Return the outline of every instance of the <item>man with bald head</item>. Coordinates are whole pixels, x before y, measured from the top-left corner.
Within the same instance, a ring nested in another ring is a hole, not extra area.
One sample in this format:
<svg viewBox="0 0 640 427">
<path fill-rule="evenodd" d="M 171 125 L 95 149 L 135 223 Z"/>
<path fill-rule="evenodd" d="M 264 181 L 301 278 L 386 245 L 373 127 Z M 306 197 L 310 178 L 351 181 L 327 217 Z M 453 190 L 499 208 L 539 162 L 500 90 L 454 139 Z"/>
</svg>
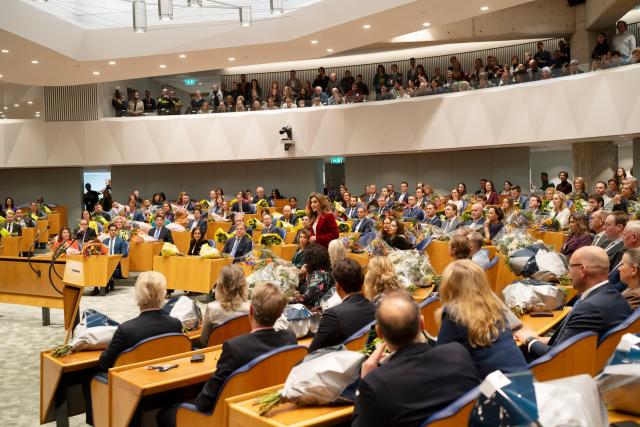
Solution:
<svg viewBox="0 0 640 427">
<path fill-rule="evenodd" d="M 575 251 L 571 257 L 569 264 L 569 274 L 572 281 L 572 285 L 580 295 L 571 311 L 550 338 L 544 338 L 537 335 L 534 331 L 525 328 L 516 333 L 516 337 L 525 344 L 529 359 L 533 360 L 544 355 L 554 346 L 558 345 L 574 336 L 587 331 L 596 332 L 600 336 L 621 323 L 633 312 L 624 297 L 608 282 L 609 266 L 609 259 L 605 250 L 594 246 L 585 246 Z"/>
<path fill-rule="evenodd" d="M 458 341 L 435 347 L 427 343 L 422 333 L 424 322 L 417 305 L 405 291 L 394 291 L 385 295 L 376 309 L 376 333 L 384 342 L 373 353 L 362 366 L 358 393 L 352 423 L 353 427 L 372 426 L 380 427 L 391 426 L 412 426 L 419 425 L 432 414 L 445 407 L 471 389 L 480 383 L 480 376 L 468 352 Z M 383 357 L 387 357 L 385 363 L 381 365 Z M 385 354 L 385 349 L 389 350 L 391 355 Z"/>
<path fill-rule="evenodd" d="M 471 219 L 466 221 L 464 225 L 472 228 L 477 230 L 483 228 L 485 220 L 484 215 L 484 209 L 481 203 L 473 203 L 471 210 Z"/>
<path fill-rule="evenodd" d="M 605 221 L 608 213 L 602 210 L 597 210 L 591 214 L 589 224 L 591 231 L 595 234 L 592 246 L 600 247 L 604 249 L 609 245 L 610 241 L 605 231 Z"/>
</svg>

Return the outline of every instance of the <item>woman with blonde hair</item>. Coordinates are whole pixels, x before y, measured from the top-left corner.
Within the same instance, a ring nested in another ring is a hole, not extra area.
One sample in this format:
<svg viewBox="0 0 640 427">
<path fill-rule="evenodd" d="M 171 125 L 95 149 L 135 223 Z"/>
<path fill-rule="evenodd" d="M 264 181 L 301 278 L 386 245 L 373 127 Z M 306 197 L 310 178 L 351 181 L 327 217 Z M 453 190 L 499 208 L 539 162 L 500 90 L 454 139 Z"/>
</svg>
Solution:
<svg viewBox="0 0 640 427">
<path fill-rule="evenodd" d="M 347 254 L 346 249 L 344 245 L 341 241 L 336 239 L 331 241 L 328 246 L 328 250 L 330 259 L 330 262 L 332 267 L 337 265 L 337 263 L 347 258 Z"/>
<path fill-rule="evenodd" d="M 441 285 L 439 291 L 443 308 L 436 315 L 441 321 L 437 346 L 456 341 L 465 346 L 471 355 L 482 377 L 496 370 L 501 370 L 504 374 L 527 370 L 527 364 L 522 353 L 518 348 L 514 340 L 505 316 L 505 307 L 492 291 L 488 283 L 485 272 L 476 264 L 469 260 L 458 260 L 448 265 L 443 272 Z"/>
<path fill-rule="evenodd" d="M 397 278 L 393 264 L 387 256 L 375 256 L 369 260 L 366 274 L 364 280 L 363 292 L 366 298 L 377 305 L 385 294 L 394 290 L 403 289 Z"/>
<path fill-rule="evenodd" d="M 550 217 L 558 222 L 560 230 L 563 230 L 567 228 L 569 223 L 569 220 L 571 213 L 566 204 L 566 195 L 562 192 L 556 191 L 553 196 L 551 201 L 552 209 L 550 213 Z"/>
<path fill-rule="evenodd" d="M 635 248 L 633 249 L 628 249 L 623 256 L 619 269 L 620 279 L 627 287 L 622 293 L 622 295 L 627 301 L 633 310 L 640 308 L 640 248 Z"/>
<path fill-rule="evenodd" d="M 203 318 L 203 324 L 201 338 L 201 345 L 206 348 L 208 341 L 212 328 L 230 318 L 249 312 L 250 302 L 248 299 L 248 286 L 242 269 L 236 263 L 222 267 L 215 289 L 215 300 L 207 305 Z"/>
</svg>

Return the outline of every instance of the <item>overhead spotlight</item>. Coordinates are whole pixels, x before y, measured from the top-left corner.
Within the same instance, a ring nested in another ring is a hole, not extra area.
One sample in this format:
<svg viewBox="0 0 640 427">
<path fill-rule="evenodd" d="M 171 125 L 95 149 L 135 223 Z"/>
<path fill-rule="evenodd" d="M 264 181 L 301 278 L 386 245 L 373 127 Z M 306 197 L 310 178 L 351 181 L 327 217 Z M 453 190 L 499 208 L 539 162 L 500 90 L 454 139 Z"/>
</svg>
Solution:
<svg viewBox="0 0 640 427">
<path fill-rule="evenodd" d="M 240 25 L 244 27 L 247 27 L 252 25 L 252 10 L 250 6 L 243 6 L 239 8 Z"/>
<path fill-rule="evenodd" d="M 2 49 L 0 52 L 5 54 L 11 52 L 7 49 Z"/>
<path fill-rule="evenodd" d="M 39 61 L 37 60 L 32 60 L 31 63 L 35 65 L 39 64 Z"/>
<path fill-rule="evenodd" d="M 366 24 L 361 27 L 364 29 L 370 29 L 371 27 L 371 25 L 367 24 Z"/>
<path fill-rule="evenodd" d="M 32 105 L 33 103 L 33 101 L 27 101 L 27 104 Z"/>
<path fill-rule="evenodd" d="M 132 4 L 133 16 L 133 28 L 134 32 L 138 33 L 142 33 L 146 32 L 147 28 L 147 15 L 146 4 L 145 0 L 133 0 Z"/>
<path fill-rule="evenodd" d="M 310 43 L 315 45 L 319 43 L 318 42 L 317 40 L 311 40 Z"/>
<path fill-rule="evenodd" d="M 326 52 L 329 53 L 333 53 L 334 51 L 334 49 L 330 48 L 326 49 Z"/>
<path fill-rule="evenodd" d="M 270 11 L 272 15 L 281 15 L 284 13 L 283 0 L 270 0 Z"/>
<path fill-rule="evenodd" d="M 19 108 L 20 106 L 20 104 L 14 104 L 15 109 L 16 108 Z"/>
<path fill-rule="evenodd" d="M 173 19 L 173 0 L 158 0 L 158 9 L 159 19 L 162 21 L 167 21 Z"/>
<path fill-rule="evenodd" d="M 96 75 L 100 75 L 100 72 L 98 71 L 93 71 L 92 74 L 98 76 Z"/>
<path fill-rule="evenodd" d="M 181 54 L 180 53 L 179 58 L 183 59 L 187 57 L 187 55 L 185 54 Z"/>
<path fill-rule="evenodd" d="M 428 27 L 431 26 L 431 23 L 427 22 L 425 22 L 421 25 L 424 27 Z"/>
<path fill-rule="evenodd" d="M 116 61 L 109 61 L 108 64 L 111 65 L 116 65 Z"/>
<path fill-rule="evenodd" d="M 483 6 L 479 9 L 482 11 L 488 11 L 489 9 L 489 7 L 487 6 Z"/>
<path fill-rule="evenodd" d="M 188 7 L 202 7 L 202 0 L 188 0 L 187 3 Z"/>
<path fill-rule="evenodd" d="M 234 57 L 230 57 L 227 59 L 231 62 L 235 61 L 237 59 Z"/>
<path fill-rule="evenodd" d="M 163 69 L 167 67 L 165 64 L 161 64 L 161 65 L 158 66 Z"/>
<path fill-rule="evenodd" d="M 2 76 L 4 75 L 0 74 L 0 78 L 4 77 Z"/>
</svg>

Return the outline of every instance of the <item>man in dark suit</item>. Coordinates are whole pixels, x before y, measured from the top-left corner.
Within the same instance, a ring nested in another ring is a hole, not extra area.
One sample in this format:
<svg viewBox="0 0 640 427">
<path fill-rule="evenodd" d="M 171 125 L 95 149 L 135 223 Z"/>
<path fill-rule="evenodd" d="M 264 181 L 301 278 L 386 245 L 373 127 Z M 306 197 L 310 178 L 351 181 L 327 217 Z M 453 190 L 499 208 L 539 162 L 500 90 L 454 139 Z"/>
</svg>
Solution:
<svg viewBox="0 0 640 427">
<path fill-rule="evenodd" d="M 606 234 L 605 227 L 605 222 L 607 215 L 605 211 L 601 210 L 597 210 L 591 214 L 589 224 L 590 228 L 594 235 L 594 239 L 591 246 L 596 246 L 600 247 L 604 249 L 609 245 L 610 241 Z"/>
<path fill-rule="evenodd" d="M 283 216 L 279 219 L 284 223 L 288 223 L 294 226 L 295 226 L 298 219 L 296 215 L 292 211 L 292 210 L 291 206 L 287 205 L 285 205 L 282 210 Z"/>
<path fill-rule="evenodd" d="M 127 242 L 117 235 L 117 228 L 115 224 L 110 224 L 108 227 L 108 231 L 109 237 L 102 242 L 108 249 L 108 255 L 123 255 L 123 259 L 128 256 L 129 246 Z M 115 289 L 114 278 L 118 279 L 122 278 L 122 276 L 120 264 L 119 263 L 109 281 L 106 290 L 108 292 Z M 92 292 L 92 295 L 97 295 L 99 292 L 99 288 L 95 287 Z"/>
<path fill-rule="evenodd" d="M 170 230 L 164 226 L 164 216 L 158 213 L 155 218 L 155 226 L 149 230 L 148 235 L 152 237 L 158 241 L 162 241 L 173 244 L 174 243 L 172 237 Z"/>
<path fill-rule="evenodd" d="M 94 229 L 90 228 L 86 219 L 82 219 L 79 224 L 78 230 L 76 234 L 76 238 L 80 245 L 81 246 L 85 243 L 89 242 L 97 238 L 97 235 Z"/>
<path fill-rule="evenodd" d="M 19 223 L 15 221 L 15 215 L 13 211 L 9 210 L 6 213 L 6 223 L 0 224 L 0 228 L 5 229 L 10 235 L 14 235 L 21 236 L 22 234 L 22 228 Z"/>
<path fill-rule="evenodd" d="M 397 196 L 397 197 L 396 201 L 404 205 L 408 203 L 408 199 L 409 195 L 408 190 L 408 183 L 403 181 L 400 185 L 400 192 Z"/>
<path fill-rule="evenodd" d="M 471 212 L 471 219 L 465 222 L 464 225 L 476 229 L 483 229 L 485 220 L 484 215 L 483 207 L 481 203 L 476 203 L 472 205 Z"/>
<path fill-rule="evenodd" d="M 276 234 L 284 238 L 285 232 L 280 228 L 276 226 L 270 213 L 265 212 L 262 218 L 263 225 L 262 234 Z"/>
<path fill-rule="evenodd" d="M 530 329 L 522 329 L 516 333 L 516 337 L 525 344 L 529 359 L 533 360 L 544 355 L 554 346 L 558 345 L 576 335 L 586 331 L 596 332 L 600 336 L 621 323 L 632 313 L 630 306 L 621 294 L 607 281 L 609 263 L 607 255 L 603 248 L 592 246 L 585 246 L 575 251 L 571 257 L 569 265 L 569 274 L 572 280 L 572 285 L 581 295 L 574 305 L 571 311 L 550 338 L 542 338 Z"/>
<path fill-rule="evenodd" d="M 248 201 L 243 198 L 237 197 L 236 199 L 236 203 L 234 203 L 231 207 L 231 211 L 234 212 L 251 213 L 252 209 L 251 205 Z M 238 197 L 241 193 L 243 192 L 238 192 Z"/>
<path fill-rule="evenodd" d="M 109 222 L 111 221 L 111 217 L 110 214 L 104 211 L 102 205 L 98 203 L 98 204 L 95 205 L 93 215 L 92 213 L 92 218 L 96 221 L 103 222 L 103 220 Z"/>
<path fill-rule="evenodd" d="M 243 213 L 235 213 L 233 216 L 233 224 L 229 230 L 228 233 L 230 234 L 235 233 L 236 228 L 238 224 L 243 223 L 241 224 L 245 224 L 245 231 L 247 235 L 252 236 L 252 234 L 253 230 L 251 228 L 247 228 L 245 222 L 245 217 Z"/>
<path fill-rule="evenodd" d="M 367 213 L 364 206 L 360 206 L 357 210 L 357 219 L 353 222 L 352 227 L 352 232 L 357 232 L 363 234 L 371 232 L 375 230 L 375 224 L 372 219 L 367 217 Z"/>
<path fill-rule="evenodd" d="M 354 196 L 350 196 L 350 199 L 348 207 L 346 207 L 345 214 L 349 219 L 354 219 L 358 217 L 358 208 L 363 205 L 356 200 L 358 199 Z"/>
<path fill-rule="evenodd" d="M 285 346 L 298 344 L 294 334 L 287 330 L 275 331 L 273 325 L 281 315 L 287 303 L 287 299 L 276 286 L 270 283 L 264 283 L 257 286 L 253 291 L 249 313 L 249 319 L 252 329 L 250 333 L 226 340 L 223 344 L 222 351 L 214 373 L 203 387 L 193 403 L 201 412 L 211 412 L 215 408 L 218 396 L 226 380 L 234 371 L 266 353 Z M 175 426 L 175 415 L 178 407 L 174 406 L 160 412 L 157 417 L 158 425 L 162 427 L 169 426 Z"/>
<path fill-rule="evenodd" d="M 382 217 L 386 215 L 390 212 L 391 212 L 391 207 L 388 203 L 384 196 L 380 196 L 377 200 L 377 206 L 373 211 L 374 214 L 379 216 Z"/>
<path fill-rule="evenodd" d="M 455 231 L 460 225 L 460 220 L 457 214 L 457 207 L 455 203 L 448 202 L 445 207 L 444 212 L 446 219 L 442 226 L 444 232 L 447 233 Z"/>
<path fill-rule="evenodd" d="M 406 221 L 420 222 L 424 220 L 424 212 L 420 208 L 416 206 L 416 197 L 413 195 L 409 195 L 407 200 L 408 206 L 404 210 L 403 215 Z"/>
<path fill-rule="evenodd" d="M 367 206 L 371 205 L 375 205 L 377 204 L 378 196 L 376 189 L 376 185 L 374 184 L 370 184 L 368 188 L 368 192 L 365 196 L 363 201 Z"/>
<path fill-rule="evenodd" d="M 480 383 L 480 376 L 468 351 L 458 342 L 449 343 L 435 348 L 424 339 L 422 332 L 424 323 L 417 305 L 405 291 L 394 291 L 384 296 L 376 311 L 376 330 L 378 337 L 384 339 L 384 344 L 378 347 L 362 366 L 359 387 L 352 422 L 352 427 L 392 427 L 417 426 L 434 413 L 444 408 L 468 391 Z M 383 365 L 379 363 L 385 356 L 385 349 L 392 351 Z"/>
<path fill-rule="evenodd" d="M 609 269 L 612 270 L 619 264 L 626 249 L 625 249 L 623 241 L 623 233 L 628 220 L 628 215 L 624 212 L 615 212 L 608 215 L 605 220 L 605 232 L 607 237 L 610 241 L 608 245 L 604 248 L 609 259 Z"/>
<path fill-rule="evenodd" d="M 206 218 L 202 216 L 201 208 L 195 208 L 193 211 L 194 219 L 190 221 L 187 228 L 191 232 L 195 227 L 199 228 L 202 234 L 203 238 L 206 236 L 208 226 Z"/>
<path fill-rule="evenodd" d="M 324 312 L 317 331 L 312 342 L 309 347 L 309 352 L 322 348 L 341 344 L 354 333 L 375 319 L 375 305 L 365 298 L 362 292 L 364 277 L 361 266 L 355 261 L 348 258 L 337 263 L 332 272 L 337 292 L 343 302 Z"/>
<path fill-rule="evenodd" d="M 440 228 L 442 227 L 442 223 L 441 219 L 437 217 L 435 205 L 430 202 L 425 205 L 425 214 L 424 223 L 432 225 Z"/>
<path fill-rule="evenodd" d="M 227 240 L 222 251 L 224 253 L 229 255 L 234 258 L 234 262 L 237 262 L 243 256 L 251 251 L 253 246 L 250 238 L 246 234 L 246 227 L 244 223 L 238 222 L 235 228 L 235 236 Z"/>
<path fill-rule="evenodd" d="M 22 227 L 27 227 L 27 228 L 36 226 L 36 224 L 31 218 L 29 215 L 25 216 L 24 217 L 23 210 L 19 208 L 15 210 L 15 221 Z M 54 231 L 58 233 L 59 230 Z"/>
<path fill-rule="evenodd" d="M 640 221 L 636 220 L 628 221 L 626 225 L 622 236 L 623 240 L 623 244 L 625 251 L 632 249 L 640 248 Z M 619 270 L 622 263 L 621 261 L 613 267 L 610 272 L 608 278 L 611 285 L 620 292 L 622 292 L 627 288 L 627 284 L 623 283 L 621 279 Z"/>
</svg>

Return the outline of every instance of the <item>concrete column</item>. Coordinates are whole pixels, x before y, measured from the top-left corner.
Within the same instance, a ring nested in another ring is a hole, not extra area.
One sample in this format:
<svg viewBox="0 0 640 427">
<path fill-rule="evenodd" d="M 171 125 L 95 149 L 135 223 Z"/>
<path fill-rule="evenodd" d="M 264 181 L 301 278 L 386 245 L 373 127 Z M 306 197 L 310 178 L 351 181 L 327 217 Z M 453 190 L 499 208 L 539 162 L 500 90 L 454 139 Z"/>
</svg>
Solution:
<svg viewBox="0 0 640 427">
<path fill-rule="evenodd" d="M 601 180 L 606 182 L 614 173 L 618 165 L 618 147 L 612 142 L 585 142 L 572 144 L 573 164 L 573 168 L 575 176 L 580 176 L 584 178 L 587 184 L 587 188 L 591 190 L 595 182 Z"/>
<path fill-rule="evenodd" d="M 590 31 L 587 29 L 586 22 L 586 12 L 585 5 L 580 5 L 575 8 L 575 32 L 570 36 L 571 59 L 579 59 L 582 69 L 586 71 L 590 66 L 592 51 L 595 45 L 596 32 Z"/>
<path fill-rule="evenodd" d="M 640 137 L 634 137 L 633 140 L 632 169 L 631 174 L 635 177 L 638 172 L 639 170 L 640 172 Z"/>
</svg>

